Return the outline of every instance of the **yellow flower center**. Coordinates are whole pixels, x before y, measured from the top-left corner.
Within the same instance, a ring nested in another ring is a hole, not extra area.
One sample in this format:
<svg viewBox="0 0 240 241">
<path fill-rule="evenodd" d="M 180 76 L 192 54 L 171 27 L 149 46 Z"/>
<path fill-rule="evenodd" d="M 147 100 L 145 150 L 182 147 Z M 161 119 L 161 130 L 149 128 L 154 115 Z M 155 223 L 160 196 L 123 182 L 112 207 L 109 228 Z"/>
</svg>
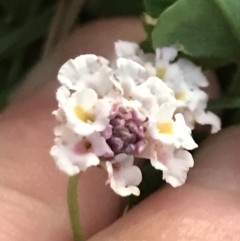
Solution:
<svg viewBox="0 0 240 241">
<path fill-rule="evenodd" d="M 165 134 L 173 135 L 173 124 L 170 122 L 166 123 L 158 123 L 157 126 L 159 132 Z"/>
<path fill-rule="evenodd" d="M 78 106 L 74 106 L 74 112 L 77 117 L 77 118 L 86 123 L 90 123 L 94 122 L 95 118 L 93 114 L 84 110 L 82 107 Z"/>
<path fill-rule="evenodd" d="M 161 79 L 163 79 L 166 73 L 166 69 L 167 71 L 166 67 L 160 67 L 156 69 L 156 76 Z"/>
<path fill-rule="evenodd" d="M 179 92 L 175 93 L 175 96 L 177 100 L 186 100 L 186 96 L 187 97 L 185 92 Z"/>
</svg>

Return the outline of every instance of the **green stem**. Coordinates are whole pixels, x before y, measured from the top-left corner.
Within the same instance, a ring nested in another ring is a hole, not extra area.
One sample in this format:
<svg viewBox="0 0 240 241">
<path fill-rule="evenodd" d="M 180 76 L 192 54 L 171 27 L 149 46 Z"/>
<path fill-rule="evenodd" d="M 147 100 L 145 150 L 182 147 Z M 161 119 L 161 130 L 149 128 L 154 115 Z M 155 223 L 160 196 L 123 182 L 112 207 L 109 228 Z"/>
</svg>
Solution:
<svg viewBox="0 0 240 241">
<path fill-rule="evenodd" d="M 72 229 L 73 235 L 75 241 L 84 241 L 82 229 L 80 221 L 79 213 L 78 194 L 78 186 L 80 174 L 78 174 L 69 178 L 67 195 L 68 207 L 70 220 Z"/>
</svg>

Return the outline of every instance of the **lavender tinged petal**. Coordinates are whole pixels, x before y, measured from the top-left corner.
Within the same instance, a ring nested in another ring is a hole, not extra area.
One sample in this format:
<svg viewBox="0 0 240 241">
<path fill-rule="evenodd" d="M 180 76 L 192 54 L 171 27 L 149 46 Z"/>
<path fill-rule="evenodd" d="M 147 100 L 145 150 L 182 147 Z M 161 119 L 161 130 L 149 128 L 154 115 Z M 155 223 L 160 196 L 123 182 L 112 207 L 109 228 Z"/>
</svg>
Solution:
<svg viewBox="0 0 240 241">
<path fill-rule="evenodd" d="M 101 134 L 106 140 L 110 138 L 111 137 L 113 132 L 112 133 L 112 128 L 114 128 L 110 125 L 109 124 L 105 130 L 101 132 Z"/>
<path fill-rule="evenodd" d="M 113 151 L 108 151 L 110 152 L 106 152 L 102 157 L 103 158 L 112 158 L 114 155 Z"/>
<path fill-rule="evenodd" d="M 140 140 L 144 138 L 145 134 L 145 132 L 144 128 L 139 127 L 138 130 L 138 132 L 136 134 L 138 140 Z"/>
<path fill-rule="evenodd" d="M 145 148 L 146 146 L 146 142 L 145 142 L 142 140 L 138 142 L 135 144 L 135 152 L 138 154 L 142 152 Z"/>
<path fill-rule="evenodd" d="M 114 104 L 112 107 L 111 113 L 109 117 L 111 119 L 115 118 L 117 116 L 119 109 L 119 104 Z"/>
</svg>

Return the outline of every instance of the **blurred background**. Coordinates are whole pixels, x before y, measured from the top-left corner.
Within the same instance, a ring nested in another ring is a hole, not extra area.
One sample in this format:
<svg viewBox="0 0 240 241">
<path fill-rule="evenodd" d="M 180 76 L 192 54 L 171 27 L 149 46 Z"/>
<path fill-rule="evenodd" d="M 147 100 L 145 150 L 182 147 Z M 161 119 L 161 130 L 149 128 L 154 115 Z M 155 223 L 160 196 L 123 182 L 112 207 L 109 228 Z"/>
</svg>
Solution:
<svg viewBox="0 0 240 241">
<path fill-rule="evenodd" d="M 54 17 L 59 9 L 60 3 L 67 2 L 69 3 L 77 1 L 50 0 L 0 0 L 0 111 L 7 105 L 10 96 L 23 80 L 25 75 L 29 70 L 43 54 L 45 43 L 48 37 Z M 99 18 L 103 18 L 118 16 L 141 15 L 143 11 L 143 5 L 142 0 L 79 0 L 81 3 L 75 20 L 76 24 L 84 24 L 87 22 L 95 20 Z"/>
</svg>

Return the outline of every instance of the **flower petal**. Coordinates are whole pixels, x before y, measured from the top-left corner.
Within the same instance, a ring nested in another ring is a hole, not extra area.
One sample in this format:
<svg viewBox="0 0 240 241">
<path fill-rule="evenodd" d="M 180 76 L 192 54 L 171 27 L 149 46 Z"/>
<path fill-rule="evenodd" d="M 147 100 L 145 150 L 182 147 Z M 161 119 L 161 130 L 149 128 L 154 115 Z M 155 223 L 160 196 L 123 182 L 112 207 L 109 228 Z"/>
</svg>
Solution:
<svg viewBox="0 0 240 241">
<path fill-rule="evenodd" d="M 97 93 L 94 90 L 90 89 L 83 89 L 83 90 L 79 92 L 74 92 L 76 93 L 72 94 L 72 99 L 75 103 L 77 105 L 81 107 L 86 111 L 91 109 L 95 104 L 98 99 Z"/>
<path fill-rule="evenodd" d="M 118 72 L 119 76 L 119 81 L 124 91 L 124 96 L 128 97 L 131 96 L 132 91 L 135 86 L 143 82 L 144 81 L 143 76 L 145 72 L 145 68 L 139 64 L 131 60 L 123 58 L 119 58 L 117 61 Z"/>
<path fill-rule="evenodd" d="M 64 106 L 67 102 L 70 97 L 70 91 L 64 86 L 60 86 L 57 90 L 56 94 L 56 98 L 58 102 L 58 106 L 61 108 L 65 107 Z"/>
<path fill-rule="evenodd" d="M 136 56 L 137 52 L 139 49 L 139 45 L 137 43 L 125 41 L 119 41 L 115 43 L 115 51 L 118 58 L 131 58 L 135 56 Z"/>
<path fill-rule="evenodd" d="M 111 162 L 114 163 L 118 163 L 122 166 L 121 167 L 125 168 L 130 167 L 133 165 L 134 161 L 134 157 L 131 155 L 127 155 L 123 153 L 121 154 L 117 154 L 119 155 L 115 156 L 113 161 Z"/>
<path fill-rule="evenodd" d="M 182 147 L 188 150 L 192 150 L 198 147 L 198 146 L 193 139 L 191 135 L 191 130 L 186 124 L 184 118 L 182 114 L 179 113 L 175 115 L 175 135 L 177 140 L 178 140 Z"/>
<path fill-rule="evenodd" d="M 203 73 L 201 68 L 197 66 L 192 62 L 186 59 L 182 58 L 180 58 L 177 62 L 178 65 L 183 73 L 185 81 L 191 86 L 207 87 L 209 84 L 208 80 L 207 79 Z"/>
<path fill-rule="evenodd" d="M 166 182 L 170 183 L 173 187 L 177 187 L 181 185 L 186 181 L 187 173 L 190 167 L 193 167 L 193 160 L 192 155 L 188 152 L 184 150 L 174 148 L 174 146 L 169 146 L 159 150 L 155 150 L 158 152 L 157 155 L 158 159 L 154 158 L 151 159 L 151 164 L 157 169 L 162 170 L 163 174 L 163 179 L 167 181 Z"/>
<path fill-rule="evenodd" d="M 109 157 L 114 155 L 112 151 L 106 142 L 106 139 L 102 137 L 99 133 L 95 132 L 93 134 L 88 136 L 88 140 L 91 142 L 93 151 L 97 156 L 101 156 L 106 155 Z"/>
<path fill-rule="evenodd" d="M 74 164 L 77 164 L 75 165 L 79 166 L 80 170 L 81 170 L 85 171 L 88 167 L 95 166 L 99 165 L 100 164 L 100 160 L 99 159 L 96 155 L 97 154 L 93 153 L 89 152 L 91 153 L 87 153 L 83 155 L 79 155 L 77 159 L 75 159 Z"/>
<path fill-rule="evenodd" d="M 98 117 L 92 125 L 94 129 L 95 130 L 99 132 L 104 131 L 108 125 L 110 120 L 109 119 L 108 117 L 99 117 L 99 119 Z"/>
<path fill-rule="evenodd" d="M 79 90 L 80 90 L 85 87 L 86 87 L 86 82 L 87 82 L 92 79 L 92 77 L 95 73 L 99 72 L 102 67 L 107 65 L 108 61 L 105 59 L 92 54 L 88 54 L 86 55 L 82 55 L 74 59 L 71 59 L 64 64 L 60 69 L 58 75 L 58 79 L 60 83 L 70 89 Z"/>
<path fill-rule="evenodd" d="M 54 160 L 57 166 L 60 170 L 65 172 L 66 173 L 71 176 L 75 175 L 80 172 L 80 168 L 76 165 L 72 163 L 66 155 L 66 153 L 61 149 L 57 146 L 56 145 L 51 148 L 50 153 Z"/>
<path fill-rule="evenodd" d="M 169 62 L 174 60 L 177 57 L 178 51 L 176 48 L 172 47 L 163 47 L 161 48 L 157 48 L 156 53 L 156 58 L 157 60 L 161 59 L 169 61 Z"/>
<path fill-rule="evenodd" d="M 212 126 L 211 131 L 211 133 L 215 133 L 219 131 L 221 128 L 221 121 L 219 117 L 213 113 L 209 111 L 206 111 L 206 113 L 203 109 L 203 111 L 197 111 L 194 113 L 194 117 L 196 122 L 202 125 L 210 125 Z"/>
<path fill-rule="evenodd" d="M 167 171 L 163 171 L 163 179 L 174 187 L 177 187 L 183 185 L 185 182 L 187 177 L 187 173 L 190 167 L 193 167 L 194 162 L 193 161 L 192 155 L 188 152 L 184 150 L 177 150 L 172 157 L 172 160 L 170 160 L 168 165 L 168 169 Z"/>
<path fill-rule="evenodd" d="M 111 188 L 118 194 L 122 196 L 128 196 L 132 194 L 137 196 L 141 194 L 140 193 L 139 189 L 135 186 L 140 183 L 142 179 L 142 175 L 140 170 L 138 167 L 134 166 L 129 167 L 125 168 L 120 168 L 120 170 L 114 171 L 113 167 L 111 162 L 106 162 L 106 167 L 109 175 L 109 179 L 106 183 L 110 183 Z"/>
</svg>

